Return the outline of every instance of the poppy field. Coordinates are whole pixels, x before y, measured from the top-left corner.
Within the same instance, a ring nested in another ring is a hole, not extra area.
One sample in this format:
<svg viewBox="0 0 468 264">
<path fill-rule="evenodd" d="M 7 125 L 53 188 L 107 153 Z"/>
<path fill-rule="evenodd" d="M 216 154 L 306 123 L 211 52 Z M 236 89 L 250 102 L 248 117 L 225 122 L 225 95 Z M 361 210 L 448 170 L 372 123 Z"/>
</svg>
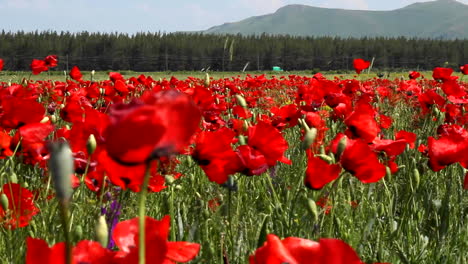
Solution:
<svg viewBox="0 0 468 264">
<path fill-rule="evenodd" d="M 65 81 L 48 79 L 44 72 L 57 66 L 57 57 L 52 55 L 31 62 L 31 74 L 45 79 L 22 78 L 16 81 L 0 82 L 0 263 L 255 263 L 468 263 L 468 94 L 468 64 L 457 69 L 437 67 L 427 76 L 413 70 L 404 78 L 364 78 L 360 75 L 371 63 L 361 59 L 354 60 L 356 76 L 352 78 L 329 77 L 319 73 L 312 76 L 289 75 L 285 76 L 247 75 L 243 77 L 216 78 L 172 77 L 157 79 L 146 75 L 128 76 L 112 71 L 105 80 L 94 80 L 94 72 L 87 79 L 75 65 Z M 4 63 L 0 58 L 0 75 Z"/>
</svg>

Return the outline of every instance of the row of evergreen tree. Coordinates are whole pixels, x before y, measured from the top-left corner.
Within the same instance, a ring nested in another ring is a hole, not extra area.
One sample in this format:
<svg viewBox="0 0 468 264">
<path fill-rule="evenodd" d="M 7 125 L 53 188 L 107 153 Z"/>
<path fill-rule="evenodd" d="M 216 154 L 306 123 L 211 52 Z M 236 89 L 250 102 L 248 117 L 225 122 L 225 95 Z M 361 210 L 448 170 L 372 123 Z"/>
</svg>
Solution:
<svg viewBox="0 0 468 264">
<path fill-rule="evenodd" d="M 40 59 L 51 54 L 59 55 L 59 66 L 55 70 L 66 70 L 77 64 L 83 70 L 123 70 L 146 71 L 197 71 L 207 69 L 214 71 L 269 70 L 275 65 L 287 70 L 352 70 L 352 60 L 359 57 L 369 60 L 375 58 L 374 67 L 381 69 L 410 69 L 429 70 L 436 66 L 456 67 L 468 62 L 468 40 L 449 40 L 394 38 L 360 38 L 272 36 L 266 34 L 254 36 L 230 35 L 209 35 L 198 33 L 138 33 L 133 35 L 118 33 L 93 33 L 85 32 L 77 33 L 48 31 L 44 32 L 9 32 L 1 31 L 0 36 L 0 56 L 5 62 L 5 70 L 28 70 L 32 58 Z"/>
</svg>

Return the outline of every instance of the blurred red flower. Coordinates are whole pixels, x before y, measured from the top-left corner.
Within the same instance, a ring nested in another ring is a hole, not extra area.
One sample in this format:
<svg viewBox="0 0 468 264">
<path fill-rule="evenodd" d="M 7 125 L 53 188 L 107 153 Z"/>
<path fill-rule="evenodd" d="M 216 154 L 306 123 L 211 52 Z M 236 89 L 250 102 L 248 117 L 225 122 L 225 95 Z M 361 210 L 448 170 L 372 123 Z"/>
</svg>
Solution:
<svg viewBox="0 0 468 264">
<path fill-rule="evenodd" d="M 380 163 L 377 155 L 366 142 L 360 139 L 354 140 L 347 138 L 346 141 L 346 145 L 344 150 L 340 157 L 340 163 L 344 169 L 352 174 L 364 183 L 372 183 L 378 181 L 386 175 L 386 166 Z M 337 154 L 339 142 L 342 138 L 347 137 L 340 132 L 331 143 L 331 149 L 333 153 Z"/>
<path fill-rule="evenodd" d="M 65 264 L 65 243 L 63 242 L 57 243 L 50 248 L 45 240 L 28 237 L 26 241 L 27 249 L 25 264 Z M 93 241 L 83 240 L 78 242 L 72 250 L 72 263 L 102 264 L 109 264 L 114 263 L 113 258 L 115 253 L 108 249 L 102 247 L 100 243 Z"/>
<path fill-rule="evenodd" d="M 11 129 L 15 129 L 27 124 L 36 123 L 40 122 L 44 117 L 45 113 L 45 109 L 43 105 L 39 103 L 33 98 L 30 99 L 6 96 L 1 99 L 1 105 L 3 109 L 3 114 L 0 114 L 0 127 Z"/>
<path fill-rule="evenodd" d="M 444 81 L 451 80 L 453 77 L 450 75 L 453 73 L 453 69 L 449 68 L 437 67 L 433 69 L 433 75 L 432 75 L 435 80 L 439 80 Z"/>
<path fill-rule="evenodd" d="M 341 167 L 337 164 L 330 165 L 319 157 L 315 157 L 314 154 L 309 151 L 308 154 L 308 161 L 305 180 L 305 185 L 310 188 L 315 190 L 322 189 L 325 185 L 334 180 L 337 179 L 341 171 Z"/>
<path fill-rule="evenodd" d="M 359 58 L 353 60 L 353 66 L 357 74 L 359 74 L 365 69 L 369 68 L 370 64 L 370 62 Z"/>
<path fill-rule="evenodd" d="M 465 75 L 468 75 L 468 64 L 464 64 L 466 65 L 460 66 L 460 68 L 461 72 Z M 0 69 L 1 71 L 1 66 Z"/>
<path fill-rule="evenodd" d="M 275 234 L 269 234 L 264 245 L 256 250 L 249 258 L 249 264 L 280 264 L 284 263 L 295 264 L 302 264 L 306 263 L 311 264 L 326 264 L 330 263 L 337 264 L 362 264 L 365 262 L 362 262 L 354 250 L 347 244 L 341 240 L 337 239 L 321 239 L 317 242 L 306 239 L 294 237 L 290 237 L 280 240 Z"/>
<path fill-rule="evenodd" d="M 133 165 L 140 164 L 152 159 L 164 156 L 169 156 L 181 152 L 188 144 L 192 136 L 199 127 L 201 116 L 200 110 L 194 103 L 189 96 L 174 90 L 167 90 L 161 92 L 148 94 L 141 99 L 143 100 L 135 99 L 128 104 L 119 103 L 112 106 L 109 112 L 109 124 L 104 132 L 104 136 L 106 140 L 105 146 L 109 156 L 118 162 L 124 165 Z"/>
<path fill-rule="evenodd" d="M 81 72 L 77 66 L 73 66 L 73 67 L 70 72 L 69 74 L 72 79 L 76 81 L 82 81 L 82 76 Z"/>
<path fill-rule="evenodd" d="M 33 59 L 30 66 L 33 74 L 36 75 L 40 74 L 40 73 L 48 70 L 48 68 L 45 61 L 43 60 Z"/>
<path fill-rule="evenodd" d="M 428 144 L 429 166 L 433 171 L 440 171 L 448 165 L 459 162 L 466 168 L 468 164 L 468 132 L 462 127 L 458 125 L 446 125 L 439 127 L 438 132 L 439 136 L 437 140 L 433 137 L 428 137 Z"/>
<path fill-rule="evenodd" d="M 4 60 L 2 59 L 0 59 L 0 71 L 2 71 L 4 66 Z"/>
<path fill-rule="evenodd" d="M 0 192 L 1 194 L 5 194 L 8 199 L 8 209 L 4 208 L 0 205 L 0 220 L 1 224 L 7 228 L 11 229 L 15 229 L 19 227 L 24 227 L 28 225 L 34 215 L 35 215 L 39 212 L 39 208 L 36 207 L 33 200 L 33 193 L 27 189 L 26 189 L 15 183 L 5 183 Z"/>
<path fill-rule="evenodd" d="M 50 55 L 48 56 L 44 59 L 44 60 L 47 67 L 52 68 L 56 67 L 58 64 L 58 59 L 57 55 Z"/>
<path fill-rule="evenodd" d="M 345 123 L 349 128 L 345 131 L 346 135 L 353 139 L 359 138 L 363 140 L 368 143 L 372 141 L 377 135 L 380 131 L 380 127 L 375 119 L 376 112 L 369 103 L 359 103 L 355 108 L 355 110 L 346 118 Z"/>
<path fill-rule="evenodd" d="M 173 242 L 167 241 L 169 235 L 170 223 L 170 218 L 167 214 L 162 220 L 156 220 L 150 217 L 145 218 L 146 263 L 161 264 L 177 262 L 187 262 L 193 259 L 197 256 L 200 249 L 200 245 L 196 243 L 184 242 Z M 115 263 L 138 263 L 139 234 L 138 217 L 133 219 L 121 222 L 117 224 L 113 232 L 112 237 L 120 251 L 116 253 L 115 259 Z"/>
<path fill-rule="evenodd" d="M 420 77 L 421 75 L 419 72 L 415 71 L 411 71 L 409 75 L 409 78 L 412 79 L 416 79 Z"/>
<path fill-rule="evenodd" d="M 239 157 L 232 149 L 231 144 L 236 134 L 234 131 L 228 128 L 222 128 L 214 132 L 204 131 L 198 134 L 195 142 L 196 146 L 192 154 L 193 159 L 195 160 L 204 171 L 208 178 L 212 181 L 221 184 L 227 181 L 229 175 L 236 173 L 241 165 Z"/>
</svg>

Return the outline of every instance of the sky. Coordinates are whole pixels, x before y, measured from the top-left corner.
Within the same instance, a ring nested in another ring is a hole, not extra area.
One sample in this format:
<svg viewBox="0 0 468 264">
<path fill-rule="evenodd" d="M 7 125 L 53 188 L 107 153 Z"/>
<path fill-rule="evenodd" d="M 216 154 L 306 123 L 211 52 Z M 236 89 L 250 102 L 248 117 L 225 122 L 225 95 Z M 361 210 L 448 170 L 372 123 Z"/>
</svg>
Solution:
<svg viewBox="0 0 468 264">
<path fill-rule="evenodd" d="M 97 32 L 123 32 L 127 33 L 146 32 L 167 32 L 204 30 L 210 27 L 228 22 L 235 22 L 253 16 L 272 13 L 281 7 L 290 4 L 303 4 L 320 7 L 366 10 L 391 10 L 400 8 L 416 2 L 428 2 L 424 0 L 393 0 L 389 1 L 379 0 L 72 0 L 0 0 L 0 29 L 8 31 L 16 31 L 21 30 L 26 31 L 45 30 L 78 32 L 82 31 Z M 468 4 L 468 0 L 457 0 L 463 3 Z"/>
</svg>

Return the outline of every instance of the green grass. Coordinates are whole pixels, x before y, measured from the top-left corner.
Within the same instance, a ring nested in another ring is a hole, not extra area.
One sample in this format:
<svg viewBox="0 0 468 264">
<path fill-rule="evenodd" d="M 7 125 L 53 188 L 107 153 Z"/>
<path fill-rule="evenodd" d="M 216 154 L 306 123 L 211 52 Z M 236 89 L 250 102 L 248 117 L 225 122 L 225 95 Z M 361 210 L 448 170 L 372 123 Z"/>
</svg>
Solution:
<svg viewBox="0 0 468 264">
<path fill-rule="evenodd" d="M 0 73 L 0 82 L 5 82 L 20 83 L 23 79 L 40 80 L 46 80 L 51 79 L 59 81 L 64 81 L 69 77 L 60 71 L 51 71 L 42 73 L 38 75 L 33 75 L 29 72 L 21 72 L 4 71 Z M 363 80 L 376 77 L 380 73 L 385 74 L 385 78 L 391 79 L 398 78 L 408 78 L 409 71 L 396 71 L 374 70 L 369 73 L 368 74 L 366 69 L 361 75 L 357 75 L 354 71 L 341 71 L 338 74 L 336 71 L 322 72 L 327 78 L 331 79 L 335 77 L 342 79 L 348 79 L 357 78 Z M 250 72 L 209 72 L 210 77 L 216 79 L 236 77 L 239 76 L 244 79 L 247 74 L 253 75 L 251 76 L 265 74 L 268 79 L 274 76 L 278 77 L 292 75 L 299 75 L 312 77 L 315 73 L 312 71 L 286 71 L 282 72 L 264 71 L 254 71 Z M 131 76 L 137 77 L 141 74 L 148 76 L 152 76 L 155 80 L 162 79 L 169 79 L 173 76 L 179 79 L 184 79 L 188 77 L 205 78 L 206 74 L 205 72 L 194 71 L 184 72 L 145 72 L 123 71 L 116 71 L 128 78 L 133 77 Z M 97 71 L 93 77 L 95 81 L 105 80 L 109 80 L 109 71 Z M 84 81 L 85 80 L 91 80 L 91 72 L 87 71 L 82 71 Z M 420 74 L 429 77 L 433 74 L 429 71 L 424 71 Z M 457 72 L 452 75 L 463 77 L 460 73 Z"/>
</svg>

